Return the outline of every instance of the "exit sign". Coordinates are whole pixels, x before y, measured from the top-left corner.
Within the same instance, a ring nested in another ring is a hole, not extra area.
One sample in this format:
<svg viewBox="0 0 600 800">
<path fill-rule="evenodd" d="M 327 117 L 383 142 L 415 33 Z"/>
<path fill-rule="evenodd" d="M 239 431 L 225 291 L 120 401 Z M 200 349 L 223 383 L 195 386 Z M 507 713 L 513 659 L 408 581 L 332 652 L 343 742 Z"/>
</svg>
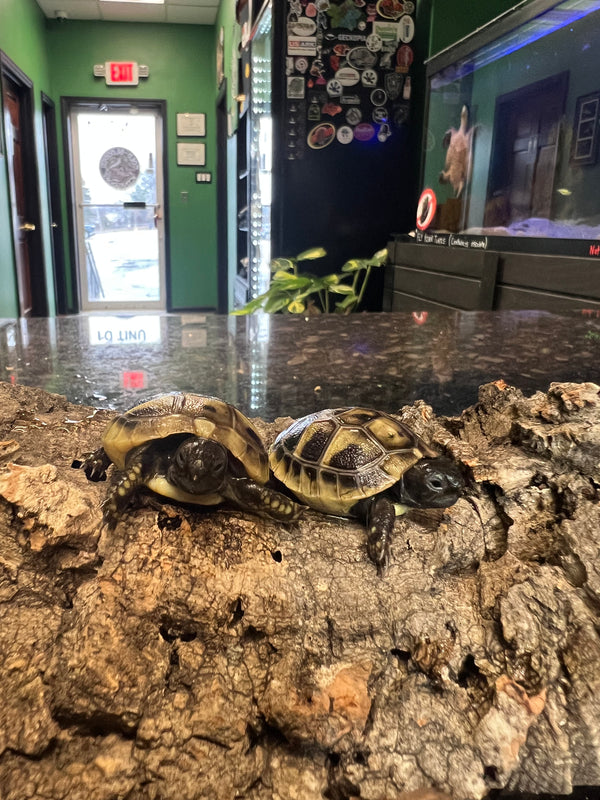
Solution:
<svg viewBox="0 0 600 800">
<path fill-rule="evenodd" d="M 137 62 L 119 61 L 120 62 L 105 62 L 105 79 L 107 85 L 123 85 L 130 86 L 139 84 L 139 71 Z"/>
</svg>

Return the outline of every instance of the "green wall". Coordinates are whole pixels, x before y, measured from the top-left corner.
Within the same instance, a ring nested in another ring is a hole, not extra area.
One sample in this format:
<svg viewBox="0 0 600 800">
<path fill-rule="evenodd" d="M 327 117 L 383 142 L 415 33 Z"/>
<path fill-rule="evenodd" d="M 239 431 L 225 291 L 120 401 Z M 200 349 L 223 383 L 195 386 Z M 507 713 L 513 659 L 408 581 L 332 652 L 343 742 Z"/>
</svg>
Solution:
<svg viewBox="0 0 600 800">
<path fill-rule="evenodd" d="M 45 39 L 45 24 L 43 15 L 34 0 L 0 0 L 0 48 L 34 83 L 34 121 L 39 171 L 39 187 L 43 253 L 50 314 L 55 313 L 48 203 L 43 146 L 43 131 L 41 105 L 41 91 L 51 96 L 49 70 Z M 6 156 L 0 156 L 0 287 L 0 317 L 18 317 L 19 310 L 11 231 L 11 221 Z"/>
<path fill-rule="evenodd" d="M 216 91 L 214 74 L 215 54 L 214 29 L 210 26 L 90 22 L 73 20 L 62 23 L 47 21 L 47 49 L 51 68 L 53 96 L 58 103 L 60 96 L 167 100 L 167 112 L 169 241 L 170 291 L 172 309 L 211 308 L 217 304 L 216 229 L 216 184 L 195 184 L 195 173 L 198 169 L 216 172 L 215 103 Z M 206 166 L 201 168 L 176 166 L 176 116 L 178 112 L 206 112 Z M 141 79 L 138 87 L 107 87 L 103 78 L 93 78 L 92 66 L 109 60 L 132 60 L 149 67 L 149 79 Z"/>
<path fill-rule="evenodd" d="M 431 3 L 432 11 L 430 29 L 430 41 L 429 54 L 433 55 L 446 48 L 501 14 L 509 10 L 519 3 L 514 0 L 452 0 L 424 0 Z"/>
</svg>

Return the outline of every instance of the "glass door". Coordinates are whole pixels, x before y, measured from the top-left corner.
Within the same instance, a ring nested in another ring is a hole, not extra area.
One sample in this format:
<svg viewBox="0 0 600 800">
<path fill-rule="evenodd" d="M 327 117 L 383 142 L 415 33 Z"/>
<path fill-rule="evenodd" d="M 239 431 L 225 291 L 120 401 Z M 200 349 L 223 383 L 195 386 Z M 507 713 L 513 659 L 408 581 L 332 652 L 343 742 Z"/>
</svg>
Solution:
<svg viewBox="0 0 600 800">
<path fill-rule="evenodd" d="M 70 126 L 72 141 L 72 182 L 75 198 L 80 306 L 82 310 L 107 310 L 165 309 L 165 271 L 163 213 L 162 122 L 161 108 L 132 103 L 107 104 L 99 105 L 73 104 L 70 111 Z"/>
</svg>

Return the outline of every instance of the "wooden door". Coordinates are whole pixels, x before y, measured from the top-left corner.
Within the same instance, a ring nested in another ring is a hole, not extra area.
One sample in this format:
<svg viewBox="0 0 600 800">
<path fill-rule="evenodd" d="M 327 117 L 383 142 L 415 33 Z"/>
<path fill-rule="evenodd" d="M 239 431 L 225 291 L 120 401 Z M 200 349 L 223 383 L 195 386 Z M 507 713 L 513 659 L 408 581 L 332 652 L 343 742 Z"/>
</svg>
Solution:
<svg viewBox="0 0 600 800">
<path fill-rule="evenodd" d="M 30 235 L 35 229 L 35 224 L 27 219 L 27 209 L 25 185 L 22 120 L 22 115 L 19 94 L 17 88 L 9 79 L 3 78 L 3 93 L 5 128 L 9 181 L 11 197 L 14 244 L 19 300 L 20 315 L 29 316 L 33 309 L 32 276 L 31 271 Z"/>
<path fill-rule="evenodd" d="M 494 134 L 484 225 L 507 225 L 513 222 L 532 217 L 551 218 L 554 181 L 558 154 L 560 123 L 564 110 L 568 84 L 568 73 L 561 73 L 499 97 L 496 103 Z M 502 209 L 505 216 L 498 220 L 499 198 L 503 201 Z"/>
</svg>

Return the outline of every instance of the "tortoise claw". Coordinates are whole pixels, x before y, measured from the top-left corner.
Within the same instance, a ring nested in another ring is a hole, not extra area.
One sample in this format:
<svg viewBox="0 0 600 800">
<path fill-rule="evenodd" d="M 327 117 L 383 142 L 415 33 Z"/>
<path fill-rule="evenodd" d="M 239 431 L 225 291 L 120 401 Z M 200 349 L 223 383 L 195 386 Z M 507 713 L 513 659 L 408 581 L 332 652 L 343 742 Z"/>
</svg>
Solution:
<svg viewBox="0 0 600 800">
<path fill-rule="evenodd" d="M 73 466 L 82 469 L 86 475 L 87 479 L 94 482 L 105 481 L 107 476 L 107 470 L 111 462 L 103 448 L 99 448 L 98 450 L 85 454 L 80 462 L 78 459 L 73 462 Z"/>
</svg>

